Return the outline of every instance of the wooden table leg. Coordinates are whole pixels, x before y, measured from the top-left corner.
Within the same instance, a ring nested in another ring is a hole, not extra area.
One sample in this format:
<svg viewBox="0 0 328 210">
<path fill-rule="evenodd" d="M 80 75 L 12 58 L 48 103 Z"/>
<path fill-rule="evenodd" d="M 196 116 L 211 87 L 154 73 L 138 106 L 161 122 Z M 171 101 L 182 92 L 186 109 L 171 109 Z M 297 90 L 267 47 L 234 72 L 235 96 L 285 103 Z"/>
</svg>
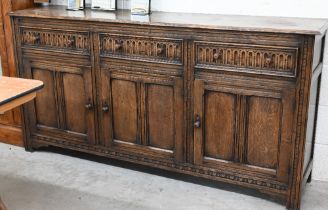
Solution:
<svg viewBox="0 0 328 210">
<path fill-rule="evenodd" d="M 7 210 L 7 209 L 1 199 L 0 197 L 0 210 Z"/>
</svg>

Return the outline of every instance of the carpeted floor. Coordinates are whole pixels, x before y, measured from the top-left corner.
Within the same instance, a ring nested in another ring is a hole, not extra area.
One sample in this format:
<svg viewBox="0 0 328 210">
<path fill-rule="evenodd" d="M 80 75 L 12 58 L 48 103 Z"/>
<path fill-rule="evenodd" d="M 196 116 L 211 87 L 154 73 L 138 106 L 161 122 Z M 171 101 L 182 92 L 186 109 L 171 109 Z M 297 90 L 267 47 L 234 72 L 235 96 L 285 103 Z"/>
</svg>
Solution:
<svg viewBox="0 0 328 210">
<path fill-rule="evenodd" d="M 136 210 L 185 210 L 210 210 L 214 209 L 223 210 L 284 210 L 284 206 L 266 199 L 259 198 L 206 185 L 201 182 L 197 183 L 183 181 L 157 175 L 147 173 L 142 170 L 134 170 L 121 167 L 117 164 L 111 165 L 45 151 L 30 153 L 21 148 L 0 143 L 0 195 L 9 210 Z M 307 186 L 302 205 L 302 210 L 328 210 L 328 183 L 314 181 Z"/>
</svg>

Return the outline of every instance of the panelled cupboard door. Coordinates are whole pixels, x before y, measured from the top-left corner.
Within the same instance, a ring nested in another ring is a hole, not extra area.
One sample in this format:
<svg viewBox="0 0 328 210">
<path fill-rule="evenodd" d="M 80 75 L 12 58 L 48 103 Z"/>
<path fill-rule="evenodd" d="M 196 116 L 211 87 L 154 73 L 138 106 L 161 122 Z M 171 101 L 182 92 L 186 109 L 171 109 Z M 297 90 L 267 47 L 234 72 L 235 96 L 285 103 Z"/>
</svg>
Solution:
<svg viewBox="0 0 328 210">
<path fill-rule="evenodd" d="M 95 139 L 94 118 L 95 116 L 92 93 L 91 67 L 81 67 L 48 63 L 41 63 L 34 61 L 24 61 L 24 62 L 26 78 L 31 78 L 43 81 L 44 83 L 44 87 L 42 91 L 38 92 L 37 96 L 33 103 L 29 106 L 29 117 L 31 121 L 31 125 L 30 130 L 31 134 L 41 134 L 63 138 L 67 137 L 67 138 L 86 143 L 93 143 Z"/>
<path fill-rule="evenodd" d="M 151 76 L 147 75 L 126 73 L 105 70 L 101 70 L 101 98 L 103 143 L 105 146 L 136 154 L 162 158 L 168 158 L 172 160 L 183 161 L 183 156 L 184 141 L 183 134 L 183 82 L 181 78 L 172 78 L 164 76 Z"/>
<path fill-rule="evenodd" d="M 288 173 L 292 151 L 292 135 L 293 103 L 294 95 L 292 90 L 287 90 L 275 92 L 257 90 L 239 89 L 235 87 L 230 89 L 219 85 L 208 84 L 201 80 L 196 79 L 194 85 L 194 160 L 195 164 L 216 168 L 229 167 L 267 176 L 282 182 L 288 182 Z"/>
</svg>

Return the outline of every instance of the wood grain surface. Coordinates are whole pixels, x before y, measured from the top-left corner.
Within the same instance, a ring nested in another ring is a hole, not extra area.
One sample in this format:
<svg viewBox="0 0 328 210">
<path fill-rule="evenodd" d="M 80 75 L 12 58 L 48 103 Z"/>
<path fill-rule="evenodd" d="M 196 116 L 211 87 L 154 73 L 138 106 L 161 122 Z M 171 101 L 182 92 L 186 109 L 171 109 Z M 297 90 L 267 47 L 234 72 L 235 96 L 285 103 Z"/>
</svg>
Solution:
<svg viewBox="0 0 328 210">
<path fill-rule="evenodd" d="M 124 23 L 131 24 L 131 23 L 143 25 L 162 26 L 181 27 L 207 29 L 233 30 L 240 31 L 274 32 L 304 34 L 320 34 L 325 32 L 327 21 L 324 19 L 288 18 L 278 17 L 268 17 L 233 15 L 196 14 L 188 13 L 158 12 L 154 11 L 151 15 L 140 18 L 140 16 L 133 16 L 129 10 L 120 10 L 112 12 L 95 11 L 93 10 L 87 9 L 83 11 L 68 11 L 62 6 L 54 6 L 50 7 L 41 7 L 33 9 L 17 11 L 9 15 L 15 16 L 30 17 L 43 18 L 64 19 L 86 21 L 107 22 Z"/>
</svg>

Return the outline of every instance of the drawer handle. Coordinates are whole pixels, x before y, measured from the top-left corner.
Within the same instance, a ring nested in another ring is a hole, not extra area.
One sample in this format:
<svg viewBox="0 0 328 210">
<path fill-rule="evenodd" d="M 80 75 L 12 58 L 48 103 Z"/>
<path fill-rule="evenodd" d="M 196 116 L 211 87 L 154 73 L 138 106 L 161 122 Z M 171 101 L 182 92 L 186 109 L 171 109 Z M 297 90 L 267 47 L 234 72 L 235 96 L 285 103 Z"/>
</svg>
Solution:
<svg viewBox="0 0 328 210">
<path fill-rule="evenodd" d="M 105 112 L 105 113 L 109 111 L 109 107 L 106 103 L 105 106 L 104 104 L 102 108 L 103 112 Z"/>
<path fill-rule="evenodd" d="M 85 108 L 88 110 L 92 110 L 93 107 L 91 103 L 89 103 L 85 105 Z"/>
<path fill-rule="evenodd" d="M 67 42 L 67 47 L 73 47 L 73 46 L 75 42 L 75 38 L 73 36 L 71 39 L 70 37 L 68 41 Z"/>
<path fill-rule="evenodd" d="M 194 125 L 196 128 L 200 128 L 201 126 L 201 119 L 199 115 L 197 115 L 195 120 Z"/>
<path fill-rule="evenodd" d="M 271 66 L 272 62 L 273 62 L 272 57 L 267 57 L 266 59 L 265 57 L 265 62 L 266 66 Z"/>
<path fill-rule="evenodd" d="M 222 55 L 218 53 L 214 53 L 213 58 L 216 62 L 221 56 Z"/>
<path fill-rule="evenodd" d="M 38 34 L 34 34 L 32 37 L 31 41 L 34 43 L 36 43 L 40 41 L 40 35 Z"/>
<path fill-rule="evenodd" d="M 121 50 L 123 48 L 123 44 L 121 42 L 117 42 L 116 44 L 115 42 L 115 51 Z"/>
<path fill-rule="evenodd" d="M 157 48 L 157 55 L 163 55 L 165 51 L 165 46 L 161 44 L 162 45 L 158 45 Z"/>
</svg>

